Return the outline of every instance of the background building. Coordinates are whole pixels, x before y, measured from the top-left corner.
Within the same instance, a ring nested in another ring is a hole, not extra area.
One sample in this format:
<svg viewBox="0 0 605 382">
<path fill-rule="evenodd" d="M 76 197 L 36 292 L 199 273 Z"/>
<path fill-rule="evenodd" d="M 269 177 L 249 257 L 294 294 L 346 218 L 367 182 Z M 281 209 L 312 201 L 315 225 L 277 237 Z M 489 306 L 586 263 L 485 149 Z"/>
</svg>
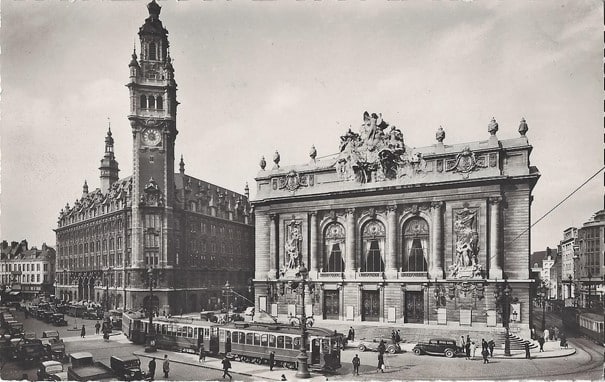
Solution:
<svg viewBox="0 0 605 382">
<path fill-rule="evenodd" d="M 578 272 L 578 276 L 581 286 L 580 295 L 582 307 L 589 307 L 603 302 L 603 298 L 605 283 L 604 274 L 605 276 L 605 210 L 600 210 L 594 214 L 590 220 L 584 223 L 582 227 L 578 229 L 578 243 L 579 247 Z"/>
<path fill-rule="evenodd" d="M 168 32 L 159 20 L 160 6 L 153 1 L 147 5 L 149 16 L 139 30 L 140 59 L 134 51 L 129 66 L 130 76 L 128 84 L 130 105 L 129 121 L 133 136 L 133 175 L 120 179 L 118 164 L 114 155 L 114 142 L 110 128 L 105 139 L 105 152 L 100 165 L 100 187 L 89 193 L 86 181 L 81 194 L 72 207 L 68 204 L 61 210 L 56 231 L 58 258 L 58 297 L 68 300 L 91 300 L 104 303 L 106 294 L 110 307 L 138 308 L 152 304 L 158 312 L 175 313 L 219 308 L 224 304 L 223 287 L 226 282 L 241 296 L 248 293 L 248 280 L 252 279 L 254 263 L 254 229 L 247 186 L 243 195 L 185 174 L 185 163 L 181 156 L 178 173 L 174 172 L 177 107 L 177 87 L 169 51 Z M 153 297 L 149 294 L 150 283 L 153 288 Z"/>
<path fill-rule="evenodd" d="M 315 287 L 308 290 L 307 311 L 322 319 L 425 325 L 457 325 L 465 327 L 498 327 L 502 322 L 495 294 L 505 277 L 512 288 L 513 318 L 519 330 L 528 333 L 531 312 L 529 254 L 532 189 L 541 175 L 530 163 L 531 146 L 526 138 L 527 124 L 522 119 L 519 138 L 503 140 L 497 138 L 498 125 L 494 119 L 488 124 L 489 140 L 450 145 L 444 144 L 445 132 L 440 128 L 436 133 L 437 143 L 429 147 L 413 148 L 404 144 L 402 131 L 384 121 L 381 115 L 366 113 L 359 133 L 350 130 L 341 137 L 338 154 L 319 159 L 315 148 L 311 148 L 309 164 L 281 167 L 280 156 L 276 151 L 269 169 L 264 157 L 256 179 L 258 192 L 253 202 L 256 220 L 256 248 L 255 303 L 258 308 L 279 316 L 301 313 L 300 299 L 294 288 L 299 267 L 304 264 Z"/>
<path fill-rule="evenodd" d="M 29 248 L 26 239 L 19 242 L 11 242 L 10 244 L 6 241 L 1 241 L 0 268 L 0 278 L 3 291 L 11 296 L 20 297 L 26 299 L 30 299 L 40 294 L 54 294 L 55 266 L 55 262 L 56 254 L 54 249 L 43 243 L 41 249 L 35 247 Z"/>
<path fill-rule="evenodd" d="M 563 288 L 562 296 L 566 301 L 566 305 L 573 306 L 574 299 L 576 295 L 576 286 L 574 282 L 577 278 L 577 271 L 579 255 L 579 248 L 576 241 L 577 241 L 578 231 L 576 227 L 570 227 L 563 231 L 563 239 L 560 243 L 561 261 L 561 276 Z"/>
</svg>

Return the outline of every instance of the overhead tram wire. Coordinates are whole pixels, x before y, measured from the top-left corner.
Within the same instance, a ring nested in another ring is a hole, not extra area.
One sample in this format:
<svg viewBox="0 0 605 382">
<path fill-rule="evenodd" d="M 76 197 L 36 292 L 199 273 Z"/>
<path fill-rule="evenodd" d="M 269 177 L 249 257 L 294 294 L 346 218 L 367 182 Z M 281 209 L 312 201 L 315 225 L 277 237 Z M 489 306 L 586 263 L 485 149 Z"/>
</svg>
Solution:
<svg viewBox="0 0 605 382">
<path fill-rule="evenodd" d="M 532 224 L 525 230 L 511 241 L 508 243 L 509 245 L 515 242 L 515 241 L 526 233 L 543 219 L 547 216 L 572 196 L 584 186 L 605 169 L 605 166 L 603 166 L 595 173 L 591 176 L 573 191 L 561 201 L 552 208 Z"/>
</svg>

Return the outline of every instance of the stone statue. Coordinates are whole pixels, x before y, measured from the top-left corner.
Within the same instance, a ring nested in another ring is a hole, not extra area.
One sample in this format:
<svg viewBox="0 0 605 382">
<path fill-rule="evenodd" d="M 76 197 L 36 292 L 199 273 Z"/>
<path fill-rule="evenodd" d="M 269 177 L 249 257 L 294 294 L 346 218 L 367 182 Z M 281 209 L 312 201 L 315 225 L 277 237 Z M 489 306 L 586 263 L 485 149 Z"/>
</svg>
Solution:
<svg viewBox="0 0 605 382">
<path fill-rule="evenodd" d="M 478 261 L 478 235 L 476 225 L 477 212 L 466 208 L 461 211 L 456 213 L 455 217 L 454 228 L 456 235 L 456 256 L 453 263 L 449 268 L 450 273 L 448 277 L 457 278 L 470 278 L 480 276 L 481 272 L 481 266 Z"/>
</svg>

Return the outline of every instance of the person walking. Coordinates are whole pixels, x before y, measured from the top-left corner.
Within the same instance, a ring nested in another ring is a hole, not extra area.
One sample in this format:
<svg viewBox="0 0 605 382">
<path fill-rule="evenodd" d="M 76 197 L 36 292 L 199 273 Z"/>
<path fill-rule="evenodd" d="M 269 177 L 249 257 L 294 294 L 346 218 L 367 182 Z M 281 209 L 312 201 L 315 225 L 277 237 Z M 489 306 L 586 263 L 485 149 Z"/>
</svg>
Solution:
<svg viewBox="0 0 605 382">
<path fill-rule="evenodd" d="M 545 329 L 543 333 L 543 337 L 544 341 L 548 341 L 549 339 L 549 337 L 550 333 L 548 329 Z"/>
<path fill-rule="evenodd" d="M 525 354 L 525 358 L 527 359 L 531 359 L 530 354 L 530 349 L 529 342 L 526 341 L 524 344 Z"/>
<path fill-rule="evenodd" d="M 401 337 L 400 330 L 397 330 L 396 335 L 397 343 L 401 342 L 402 338 Z"/>
<path fill-rule="evenodd" d="M 465 359 L 470 360 L 471 354 L 471 344 L 470 340 L 466 342 L 465 347 Z"/>
<path fill-rule="evenodd" d="M 357 353 L 353 359 L 352 358 L 353 370 L 353 375 L 355 375 L 359 376 L 360 359 L 358 356 L 358 354 Z"/>
<path fill-rule="evenodd" d="M 205 360 L 205 351 L 204 344 L 202 343 L 200 344 L 199 353 L 199 358 L 198 362 L 206 361 Z"/>
<path fill-rule="evenodd" d="M 489 356 L 489 351 L 487 347 L 483 347 L 481 354 L 482 354 L 483 358 L 483 362 L 484 364 L 489 363 L 488 354 Z"/>
<path fill-rule="evenodd" d="M 272 371 L 275 364 L 275 353 L 272 351 L 271 350 L 269 357 L 269 363 L 270 371 Z"/>
<path fill-rule="evenodd" d="M 154 357 L 152 357 L 148 365 L 148 376 L 151 382 L 152 381 L 155 380 L 154 379 L 156 367 L 156 362 Z"/>
<path fill-rule="evenodd" d="M 99 335 L 100 331 L 100 328 L 101 326 L 98 320 L 97 321 L 95 325 L 95 331 L 96 335 Z"/>
<path fill-rule="evenodd" d="M 348 341 L 354 341 L 355 333 L 355 331 L 352 326 L 351 326 L 348 333 Z"/>
<path fill-rule="evenodd" d="M 167 354 L 165 354 L 164 357 L 163 366 L 164 378 L 166 378 L 167 380 L 169 373 L 170 369 L 170 365 Z"/>
<path fill-rule="evenodd" d="M 556 325 L 553 330 L 554 336 L 554 340 L 557 341 L 559 339 L 560 331 L 558 327 Z"/>
<path fill-rule="evenodd" d="M 381 355 L 385 353 L 386 349 L 386 344 L 385 346 L 384 340 L 381 340 L 379 344 L 377 349 L 379 353 Z"/>
<path fill-rule="evenodd" d="M 486 340 L 484 339 L 482 339 L 482 351 L 488 349 L 488 345 Z"/>
<path fill-rule="evenodd" d="M 85 325 L 82 325 L 81 332 L 81 338 L 85 338 L 86 331 L 85 329 Z"/>
<path fill-rule="evenodd" d="M 378 357 L 377 373 L 378 371 L 382 371 L 380 372 L 384 373 L 384 367 L 385 369 L 384 362 L 384 357 L 383 353 L 379 352 Z"/>
<path fill-rule="evenodd" d="M 487 345 L 489 345 L 488 346 L 490 357 L 493 357 L 493 352 L 495 347 L 495 343 L 493 339 L 489 341 Z"/>
<path fill-rule="evenodd" d="M 230 380 L 232 380 L 232 376 L 228 372 L 231 367 L 231 364 L 228 358 L 226 356 L 222 361 L 223 370 L 223 374 L 222 378 L 225 378 L 225 376 L 228 376 Z"/>
<path fill-rule="evenodd" d="M 472 359 L 474 360 L 476 354 L 477 346 L 475 342 L 473 342 L 475 341 L 471 342 L 472 355 Z"/>
<path fill-rule="evenodd" d="M 540 348 L 539 352 L 544 352 L 543 347 L 545 341 L 544 337 L 539 337 L 538 340 Z"/>
</svg>

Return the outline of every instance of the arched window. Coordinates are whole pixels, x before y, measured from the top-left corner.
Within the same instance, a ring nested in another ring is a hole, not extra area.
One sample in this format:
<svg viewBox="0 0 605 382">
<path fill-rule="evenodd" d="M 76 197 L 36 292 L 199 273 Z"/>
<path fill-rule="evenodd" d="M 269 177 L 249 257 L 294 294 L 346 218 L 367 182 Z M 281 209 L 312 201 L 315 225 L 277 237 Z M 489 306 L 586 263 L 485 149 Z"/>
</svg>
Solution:
<svg viewBox="0 0 605 382">
<path fill-rule="evenodd" d="M 156 60 L 156 44 L 152 42 L 150 42 L 149 45 L 149 60 Z"/>
<path fill-rule="evenodd" d="M 338 223 L 332 223 L 325 229 L 324 240 L 324 263 L 323 270 L 327 272 L 343 272 L 345 267 L 343 259 L 345 244 L 344 246 L 346 235 L 343 226 Z"/>
<path fill-rule="evenodd" d="M 148 108 L 151 109 L 155 109 L 155 97 L 153 96 L 149 96 L 148 99 Z"/>
<path fill-rule="evenodd" d="M 410 272 L 426 272 L 428 267 L 427 264 L 429 236 L 429 231 L 427 222 L 424 219 L 416 217 L 409 220 L 404 226 L 403 239 L 403 270 Z"/>
<path fill-rule="evenodd" d="M 141 95 L 140 98 L 140 107 L 144 109 L 147 108 L 147 97 L 145 95 Z"/>
<path fill-rule="evenodd" d="M 157 96 L 156 99 L 156 108 L 161 110 L 162 108 L 163 110 L 163 100 L 161 96 Z"/>
<path fill-rule="evenodd" d="M 382 257 L 385 241 L 385 229 L 383 224 L 380 221 L 374 220 L 367 223 L 364 227 L 362 233 L 362 238 L 363 244 L 362 248 L 361 271 L 364 272 L 384 272 L 384 261 Z"/>
</svg>

